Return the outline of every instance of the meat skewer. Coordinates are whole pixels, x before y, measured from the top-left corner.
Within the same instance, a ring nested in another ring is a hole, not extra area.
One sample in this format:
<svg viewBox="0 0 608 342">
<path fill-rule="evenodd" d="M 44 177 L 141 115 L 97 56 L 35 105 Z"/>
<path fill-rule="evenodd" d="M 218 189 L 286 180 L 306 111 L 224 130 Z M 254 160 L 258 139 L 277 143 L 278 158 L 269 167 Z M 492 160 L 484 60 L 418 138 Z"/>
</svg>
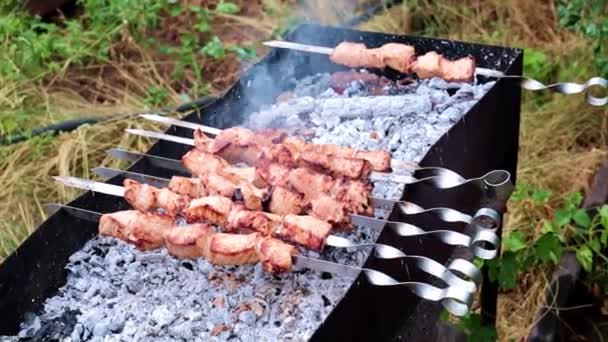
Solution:
<svg viewBox="0 0 608 342">
<path fill-rule="evenodd" d="M 209 224 L 201 223 L 182 226 L 175 226 L 173 219 L 166 215 L 135 210 L 128 210 L 100 215 L 98 229 L 100 235 L 111 236 L 132 244 L 142 251 L 147 251 L 165 246 L 170 254 L 178 258 L 189 259 L 202 257 L 211 263 L 217 265 L 239 265 L 261 263 L 264 270 L 271 273 L 283 273 L 292 271 L 292 258 L 296 256 L 298 252 L 296 248 L 280 240 L 257 233 L 246 234 L 218 233 Z"/>
<path fill-rule="evenodd" d="M 389 67 L 403 73 L 416 73 L 420 78 L 441 77 L 447 81 L 462 82 L 471 82 L 476 74 L 492 77 L 503 77 L 504 73 L 494 70 L 476 67 L 474 59 L 466 57 L 453 61 L 448 60 L 435 52 L 429 52 L 421 56 L 416 56 L 414 47 L 398 43 L 389 43 L 377 48 L 371 49 L 360 43 L 343 42 L 334 48 L 325 47 L 282 41 L 268 41 L 263 44 L 272 47 L 290 49 L 313 53 L 329 55 L 332 62 L 352 67 L 361 67 L 382 68 Z"/>
<path fill-rule="evenodd" d="M 140 116 L 148 120 L 193 129 L 195 146 L 200 147 L 210 152 L 215 153 L 219 152 L 230 143 L 243 147 L 254 147 L 258 149 L 257 154 L 266 152 L 266 159 L 279 152 L 291 154 L 283 157 L 291 159 L 285 162 L 294 164 L 300 162 L 307 163 L 326 168 L 340 175 L 356 179 L 370 177 L 371 171 L 384 173 L 391 170 L 391 154 L 383 150 L 364 151 L 344 146 L 328 144 L 313 144 L 296 137 L 291 137 L 279 130 L 272 130 L 257 132 L 241 127 L 236 127 L 220 130 L 211 127 L 152 114 L 141 114 Z M 205 138 L 204 133 L 216 136 L 214 140 Z M 254 154 L 246 159 L 255 161 L 258 155 Z M 407 166 L 407 163 L 398 162 L 398 167 Z M 336 160 L 317 160 L 320 158 L 324 159 L 331 158 Z M 345 167 L 338 167 L 342 165 L 348 165 Z"/>
<path fill-rule="evenodd" d="M 176 202 L 182 206 L 179 210 L 189 222 L 196 222 L 204 220 L 223 227 L 229 232 L 238 230 L 255 231 L 266 236 L 272 236 L 301 245 L 309 249 L 321 251 L 326 245 L 339 248 L 350 247 L 362 247 L 351 242 L 350 240 L 329 234 L 332 226 L 328 223 L 308 215 L 287 215 L 283 217 L 273 214 L 257 211 L 249 211 L 233 202 L 228 198 L 221 196 L 208 196 L 192 200 L 186 205 L 177 194 L 171 198 L 176 201 L 172 203 L 158 203 L 170 197 L 164 196 L 159 197 L 149 196 L 155 191 L 150 191 L 148 185 L 126 180 L 129 188 L 71 177 L 54 177 L 57 181 L 65 185 L 94 191 L 125 198 L 135 208 L 141 211 L 153 208 L 177 208 Z M 170 217 L 178 213 L 172 213 L 165 216 Z"/>
<path fill-rule="evenodd" d="M 169 141 L 191 146 L 196 146 L 194 139 L 179 137 L 157 132 L 135 129 L 126 129 L 126 132 L 136 135 L 141 136 Z M 372 171 L 369 175 L 368 179 L 372 181 L 386 181 L 407 184 L 412 184 L 421 181 L 409 175 L 398 175 L 391 173 L 376 172 Z M 414 170 L 423 169 L 432 169 L 436 171 L 442 172 L 447 169 L 437 168 L 427 168 L 411 167 L 407 166 L 407 168 Z M 391 168 L 395 168 L 393 163 Z M 447 170 L 447 172 L 454 172 Z"/>
<path fill-rule="evenodd" d="M 426 211 L 436 211 L 442 220 L 448 222 L 462 222 L 466 224 L 473 224 L 477 227 L 476 232 L 473 236 L 447 230 L 440 230 L 426 231 L 413 225 L 400 222 L 387 221 L 374 218 L 355 215 L 351 216 L 353 223 L 364 226 L 380 230 L 385 229 L 391 230 L 396 234 L 403 237 L 424 235 L 429 234 L 434 235 L 441 241 L 448 245 L 456 245 L 471 248 L 474 255 L 482 259 L 493 259 L 497 254 L 497 248 L 500 244 L 500 240 L 493 230 L 482 227 L 472 222 L 476 219 L 482 217 L 486 220 L 491 220 L 495 222 L 495 226 L 499 226 L 500 216 L 496 211 L 486 208 L 481 209 L 475 214 L 475 218 L 452 209 L 444 208 L 424 209 L 417 206 L 415 204 L 406 202 L 403 209 L 405 214 L 414 214 Z M 145 182 L 150 182 L 150 177 L 145 175 L 131 172 L 104 168 L 97 168 L 93 171 L 105 177 L 114 177 L 118 175 L 135 179 Z M 166 186 L 171 181 L 161 178 L 157 178 L 152 181 L 161 186 Z"/>
</svg>

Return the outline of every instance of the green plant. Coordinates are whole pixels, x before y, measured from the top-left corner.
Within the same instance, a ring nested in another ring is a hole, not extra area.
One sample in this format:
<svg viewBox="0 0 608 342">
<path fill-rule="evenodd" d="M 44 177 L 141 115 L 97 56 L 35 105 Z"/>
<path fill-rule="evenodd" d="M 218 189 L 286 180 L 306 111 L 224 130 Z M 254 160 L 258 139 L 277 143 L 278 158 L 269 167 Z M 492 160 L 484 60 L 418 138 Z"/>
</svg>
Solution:
<svg viewBox="0 0 608 342">
<path fill-rule="evenodd" d="M 603 205 L 592 219 L 585 209 L 580 208 L 582 197 L 581 193 L 576 192 L 564 198 L 562 205 L 552 210 L 553 214 L 542 222 L 541 233 L 535 238 L 527 238 L 522 231 L 514 231 L 503 239 L 503 254 L 498 258 L 487 262 L 491 279 L 496 280 L 502 289 L 507 290 L 517 287 L 517 278 L 520 273 L 533 266 L 558 263 L 561 254 L 565 251 L 575 252 L 577 259 L 585 270 L 595 277 L 606 277 L 608 272 L 606 268 L 608 260 L 604 252 L 608 245 L 608 205 Z M 525 202 L 529 205 L 534 206 L 547 207 L 552 194 L 548 191 L 525 184 L 518 187 L 512 197 L 513 201 Z"/>
<path fill-rule="evenodd" d="M 579 32 L 595 41 L 593 48 L 594 62 L 598 72 L 605 77 L 608 77 L 608 49 L 605 43 L 608 38 L 608 21 L 605 14 L 608 13 L 608 2 L 601 0 L 558 0 L 557 12 L 560 25 Z"/>
<path fill-rule="evenodd" d="M 147 93 L 144 99 L 144 103 L 150 108 L 157 108 L 166 102 L 169 96 L 169 91 L 164 88 L 156 86 L 152 86 L 147 89 Z"/>
</svg>

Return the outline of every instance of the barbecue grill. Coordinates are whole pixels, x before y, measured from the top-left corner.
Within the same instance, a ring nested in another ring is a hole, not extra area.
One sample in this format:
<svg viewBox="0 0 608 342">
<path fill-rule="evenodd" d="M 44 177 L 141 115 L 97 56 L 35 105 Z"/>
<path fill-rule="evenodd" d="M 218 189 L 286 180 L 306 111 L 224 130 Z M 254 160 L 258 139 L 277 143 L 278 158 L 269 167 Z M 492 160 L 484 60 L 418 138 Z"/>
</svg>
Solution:
<svg viewBox="0 0 608 342">
<path fill-rule="evenodd" d="M 39 311 L 44 300 L 54 295 L 65 282 L 67 274 L 65 267 L 72 255 L 97 234 L 97 224 L 74 216 L 67 210 L 57 210 L 0 266 L 0 309 L 4 319 L 0 321 L 0 335 L 16 335 L 26 313 Z M 507 170 L 515 183 L 517 160 L 521 87 L 508 79 L 499 79 L 456 124 L 431 147 L 418 165 L 445 167 L 467 178 L 474 178 L 494 170 Z M 429 340 L 435 338 L 436 324 L 443 308 L 439 303 L 424 300 L 402 287 L 379 287 L 371 285 L 361 273 L 352 283 L 346 293 L 312 334 L 311 340 L 328 340 L 338 338 L 348 340 Z M 329 62 L 326 56 L 277 49 L 272 51 L 243 75 L 237 83 L 219 99 L 195 113 L 186 116 L 183 120 L 220 128 L 236 126 L 248 120 L 247 115 L 265 105 L 272 104 L 282 92 L 289 89 L 291 80 L 325 72 L 330 73 L 347 69 Z M 301 25 L 285 36 L 288 41 L 324 46 L 334 46 L 343 41 L 363 42 L 368 46 L 378 46 L 392 41 L 414 45 L 419 52 L 437 51 L 450 58 L 472 55 L 480 67 L 501 71 L 509 75 L 522 75 L 523 51 L 516 49 L 418 37 L 391 35 L 311 25 Z M 506 198 L 470 184 L 442 190 L 428 183 L 421 182 L 407 186 L 402 198 L 424 208 L 445 207 L 472 214 L 481 208 L 493 208 L 503 213 Z M 385 229 L 376 242 L 398 247 L 410 255 L 427 256 L 443 264 L 458 258 L 471 258 L 470 250 L 448 246 L 433 237 L 398 238 Z M 125 201 L 89 191 L 71 202 L 69 206 L 105 213 L 129 209 Z M 388 220 L 406 222 L 430 229 L 448 229 L 460 232 L 471 230 L 470 225 L 445 222 L 430 214 L 406 215 L 395 208 L 390 213 Z M 154 144 L 146 154 L 178 160 L 192 147 L 161 140 Z M 149 158 L 141 157 L 127 170 L 157 177 L 168 178 L 180 172 L 161 167 Z M 364 266 L 393 275 L 401 273 L 404 265 L 398 260 L 380 262 L 374 255 L 369 255 Z M 495 310 L 496 287 L 485 279 L 482 289 L 482 309 L 490 318 Z M 408 277 L 431 284 L 440 283 L 414 267 L 409 267 Z M 46 329 L 60 330 L 76 323 L 73 315 L 67 312 L 61 323 Z M 173 126 L 165 133 L 191 139 L 192 130 Z M 390 71 L 372 70 L 391 79 L 404 77 Z M 125 177 L 118 175 L 109 179 L 107 183 L 120 185 Z M 58 331 L 47 331 L 48 335 L 62 336 Z"/>
</svg>

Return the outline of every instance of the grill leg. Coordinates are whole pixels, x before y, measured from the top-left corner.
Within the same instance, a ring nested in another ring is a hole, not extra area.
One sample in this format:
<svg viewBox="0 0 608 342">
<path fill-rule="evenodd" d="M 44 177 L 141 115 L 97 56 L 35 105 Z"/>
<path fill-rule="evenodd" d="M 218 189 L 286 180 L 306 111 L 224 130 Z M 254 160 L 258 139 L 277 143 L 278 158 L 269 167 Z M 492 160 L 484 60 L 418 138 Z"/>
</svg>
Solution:
<svg viewBox="0 0 608 342">
<path fill-rule="evenodd" d="M 482 269 L 483 280 L 481 288 L 480 296 L 481 308 L 481 314 L 482 324 L 488 326 L 495 326 L 496 323 L 497 309 L 498 282 L 494 282 L 490 280 L 489 275 L 488 267 L 484 266 Z"/>
</svg>

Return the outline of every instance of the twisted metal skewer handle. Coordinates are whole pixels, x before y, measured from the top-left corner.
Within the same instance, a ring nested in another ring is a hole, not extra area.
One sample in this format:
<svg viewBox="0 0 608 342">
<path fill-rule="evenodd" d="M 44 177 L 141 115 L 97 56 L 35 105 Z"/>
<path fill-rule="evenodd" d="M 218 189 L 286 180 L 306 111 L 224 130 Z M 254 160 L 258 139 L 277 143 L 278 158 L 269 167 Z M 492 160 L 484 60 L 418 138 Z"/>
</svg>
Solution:
<svg viewBox="0 0 608 342">
<path fill-rule="evenodd" d="M 441 288 L 422 282 L 400 282 L 384 273 L 370 269 L 362 269 L 368 281 L 375 286 L 403 286 L 408 288 L 419 297 L 430 301 L 439 302 L 451 313 L 457 316 L 462 316 L 467 314 L 472 303 L 474 293 L 460 287 L 450 286 L 445 288 Z"/>
<path fill-rule="evenodd" d="M 597 97 L 590 94 L 589 89 L 592 87 L 600 87 L 608 90 L 608 80 L 600 77 L 593 77 L 584 83 L 562 82 L 546 85 L 536 80 L 524 76 L 506 75 L 499 78 L 504 78 L 517 80 L 522 88 L 532 91 L 547 90 L 567 95 L 577 94 L 582 92 L 586 92 L 586 100 L 590 105 L 597 106 L 605 106 L 608 102 L 608 96 L 601 97 Z"/>
</svg>

